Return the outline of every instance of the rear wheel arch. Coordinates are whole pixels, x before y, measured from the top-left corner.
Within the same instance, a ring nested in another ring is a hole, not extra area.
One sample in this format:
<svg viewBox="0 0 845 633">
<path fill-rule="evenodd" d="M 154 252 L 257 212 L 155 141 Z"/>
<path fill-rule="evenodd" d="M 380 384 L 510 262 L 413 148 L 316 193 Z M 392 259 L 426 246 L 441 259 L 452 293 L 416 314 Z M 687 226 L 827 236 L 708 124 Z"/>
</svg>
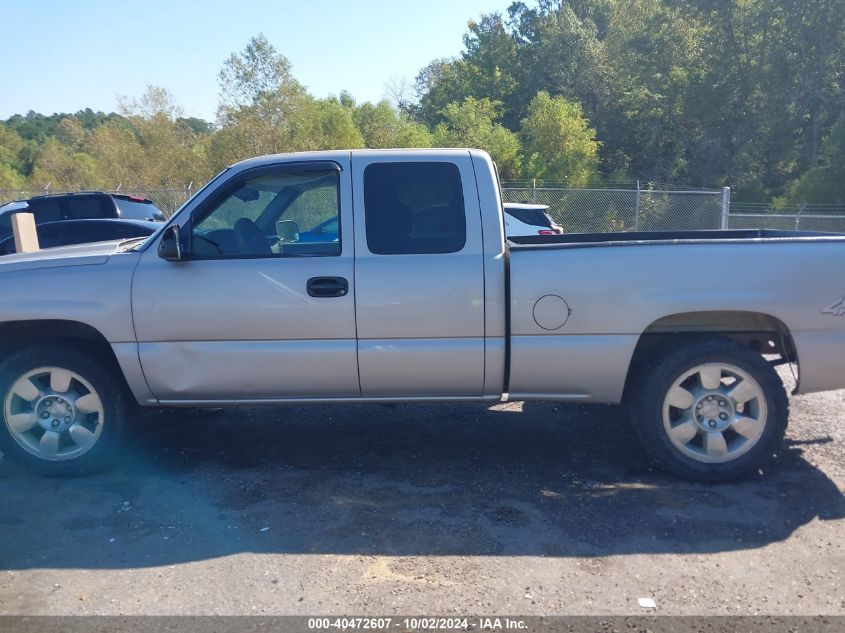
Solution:
<svg viewBox="0 0 845 633">
<path fill-rule="evenodd" d="M 707 340 L 727 339 L 761 354 L 778 354 L 787 362 L 793 363 L 800 368 L 798 355 L 794 341 L 789 329 L 783 321 L 769 314 L 749 311 L 697 311 L 668 315 L 653 322 L 640 335 L 633 353 L 626 378 L 623 398 L 628 401 L 637 374 L 658 359 L 680 346 L 688 345 Z"/>
</svg>

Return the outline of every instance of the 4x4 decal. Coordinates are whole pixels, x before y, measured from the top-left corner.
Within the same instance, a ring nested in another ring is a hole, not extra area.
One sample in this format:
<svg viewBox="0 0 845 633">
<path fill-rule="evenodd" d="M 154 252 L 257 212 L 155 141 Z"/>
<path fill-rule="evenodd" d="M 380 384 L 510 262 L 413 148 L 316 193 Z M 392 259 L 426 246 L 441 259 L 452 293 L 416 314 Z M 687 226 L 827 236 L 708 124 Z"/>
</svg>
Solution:
<svg viewBox="0 0 845 633">
<path fill-rule="evenodd" d="M 822 314 L 830 314 L 838 317 L 845 315 L 845 296 L 843 298 L 826 308 L 827 309 L 822 310 Z"/>
</svg>

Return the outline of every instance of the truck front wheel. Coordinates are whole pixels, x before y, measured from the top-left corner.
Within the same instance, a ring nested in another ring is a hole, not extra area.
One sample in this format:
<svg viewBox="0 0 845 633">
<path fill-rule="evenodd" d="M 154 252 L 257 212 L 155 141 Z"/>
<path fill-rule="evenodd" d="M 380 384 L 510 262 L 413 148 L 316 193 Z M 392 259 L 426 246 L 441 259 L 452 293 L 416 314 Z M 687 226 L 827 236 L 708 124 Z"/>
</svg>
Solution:
<svg viewBox="0 0 845 633">
<path fill-rule="evenodd" d="M 767 462 L 781 446 L 788 419 L 788 400 L 779 376 L 760 354 L 727 339 L 697 339 L 637 364 L 628 392 L 628 401 L 634 426 L 645 448 L 660 465 L 686 478 L 714 482 L 735 480 L 751 474 Z"/>
<path fill-rule="evenodd" d="M 114 457 L 123 413 L 123 392 L 120 385 L 102 365 L 74 346 L 59 345 L 21 350 L 0 363 L 0 402 L 2 406 L 3 423 L 0 427 L 0 448 L 7 457 L 32 470 L 49 475 L 74 475 L 102 468 Z"/>
</svg>

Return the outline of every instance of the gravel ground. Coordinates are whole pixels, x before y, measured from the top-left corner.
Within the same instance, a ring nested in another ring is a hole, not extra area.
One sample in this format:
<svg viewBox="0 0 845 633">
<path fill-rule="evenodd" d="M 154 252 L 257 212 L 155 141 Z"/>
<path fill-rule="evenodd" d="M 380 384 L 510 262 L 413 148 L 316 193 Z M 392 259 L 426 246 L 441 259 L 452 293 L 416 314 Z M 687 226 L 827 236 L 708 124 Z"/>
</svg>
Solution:
<svg viewBox="0 0 845 633">
<path fill-rule="evenodd" d="M 635 441 L 620 408 L 512 403 L 501 405 L 283 407 L 155 412 L 138 415 L 129 437 L 132 450 L 114 472 L 71 480 L 39 479 L 6 462 L 0 468 L 0 614 L 531 614 L 845 615 L 845 406 L 845 391 L 791 399 L 792 419 L 784 451 L 768 471 L 737 485 L 702 485 L 681 481 L 654 468 Z M 646 611 L 637 604 L 640 597 L 653 598 L 657 610 Z"/>
</svg>

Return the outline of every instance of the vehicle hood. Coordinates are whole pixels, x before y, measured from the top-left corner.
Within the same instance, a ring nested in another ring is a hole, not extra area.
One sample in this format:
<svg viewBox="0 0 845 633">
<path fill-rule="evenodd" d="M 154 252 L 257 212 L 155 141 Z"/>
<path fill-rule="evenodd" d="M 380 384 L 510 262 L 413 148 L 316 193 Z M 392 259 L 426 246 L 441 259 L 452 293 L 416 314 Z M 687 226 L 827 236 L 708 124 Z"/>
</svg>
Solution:
<svg viewBox="0 0 845 633">
<path fill-rule="evenodd" d="M 106 263 L 111 255 L 115 253 L 118 244 L 126 240 L 117 240 L 113 241 L 49 248 L 30 253 L 19 253 L 0 256 L 0 273 L 20 270 L 89 265 L 100 265 Z"/>
</svg>

